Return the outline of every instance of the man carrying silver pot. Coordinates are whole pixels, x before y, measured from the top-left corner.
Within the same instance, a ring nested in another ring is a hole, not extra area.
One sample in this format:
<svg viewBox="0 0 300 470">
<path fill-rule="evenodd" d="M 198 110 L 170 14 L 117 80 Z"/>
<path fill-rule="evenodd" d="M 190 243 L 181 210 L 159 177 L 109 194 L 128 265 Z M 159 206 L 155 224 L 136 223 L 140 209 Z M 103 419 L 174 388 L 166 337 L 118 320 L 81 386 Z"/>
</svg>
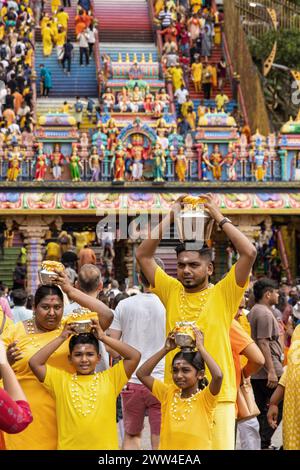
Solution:
<svg viewBox="0 0 300 470">
<path fill-rule="evenodd" d="M 198 249 L 196 243 L 181 243 L 176 247 L 177 257 L 177 280 L 165 273 L 155 262 L 154 255 L 165 232 L 183 206 L 186 195 L 179 198 L 173 205 L 170 212 L 159 225 L 159 239 L 156 230 L 154 236 L 142 242 L 136 253 L 137 259 L 145 275 L 153 288 L 153 292 L 157 294 L 166 308 L 166 316 L 167 336 L 174 328 L 177 322 L 184 321 L 195 321 L 197 326 L 204 334 L 206 348 L 209 353 L 219 365 L 223 373 L 223 382 L 215 415 L 212 448 L 216 450 L 234 450 L 234 442 L 236 387 L 235 372 L 228 331 L 248 284 L 248 279 L 251 269 L 256 257 L 256 249 L 248 239 L 234 226 L 230 220 L 222 215 L 211 194 L 201 195 L 201 200 L 204 208 L 225 233 L 239 254 L 239 258 L 224 278 L 214 286 L 209 284 L 209 276 L 213 274 L 212 254 L 210 249 L 206 247 Z M 166 359 L 165 376 L 165 381 L 171 384 L 171 363 L 174 356 L 168 355 Z"/>
</svg>

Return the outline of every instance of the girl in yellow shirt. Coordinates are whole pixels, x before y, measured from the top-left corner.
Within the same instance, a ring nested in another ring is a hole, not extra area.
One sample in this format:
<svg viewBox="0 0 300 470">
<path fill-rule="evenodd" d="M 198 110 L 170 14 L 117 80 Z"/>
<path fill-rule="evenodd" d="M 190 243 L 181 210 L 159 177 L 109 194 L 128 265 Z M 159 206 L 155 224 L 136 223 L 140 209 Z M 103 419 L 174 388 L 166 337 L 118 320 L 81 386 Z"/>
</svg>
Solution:
<svg viewBox="0 0 300 470">
<path fill-rule="evenodd" d="M 76 335 L 76 331 L 72 323 L 66 323 L 64 329 L 60 335 L 37 352 L 29 361 L 29 365 L 35 375 L 55 399 L 58 434 L 58 450 L 118 450 L 118 439 L 116 419 L 116 400 L 123 387 L 128 381 L 138 364 L 141 356 L 138 351 L 125 343 L 105 335 L 99 324 L 99 320 L 91 318 L 92 333 Z M 99 340 L 125 358 L 109 370 L 95 374 L 96 365 L 100 361 L 99 346 Z M 75 333 L 69 344 L 70 353 L 69 358 L 71 364 L 74 368 L 75 374 L 48 365 L 48 361 L 55 352 L 65 343 L 69 336 Z M 98 432 L 102 425 L 105 425 L 105 432 Z"/>
<path fill-rule="evenodd" d="M 138 370 L 136 374 L 139 379 L 161 403 L 162 411 L 162 419 L 159 450 L 212 450 L 212 432 L 214 412 L 217 402 L 217 396 L 220 391 L 223 377 L 221 370 L 214 360 L 204 348 L 203 335 L 200 330 L 194 328 L 196 347 L 197 351 L 185 352 L 181 351 L 175 355 L 172 364 L 172 374 L 174 385 L 166 384 L 152 377 L 151 372 L 158 363 L 169 352 L 176 348 L 174 332 L 170 333 L 163 348 L 144 363 Z M 209 386 L 205 387 L 204 379 L 205 365 L 206 364 L 212 376 Z"/>
</svg>

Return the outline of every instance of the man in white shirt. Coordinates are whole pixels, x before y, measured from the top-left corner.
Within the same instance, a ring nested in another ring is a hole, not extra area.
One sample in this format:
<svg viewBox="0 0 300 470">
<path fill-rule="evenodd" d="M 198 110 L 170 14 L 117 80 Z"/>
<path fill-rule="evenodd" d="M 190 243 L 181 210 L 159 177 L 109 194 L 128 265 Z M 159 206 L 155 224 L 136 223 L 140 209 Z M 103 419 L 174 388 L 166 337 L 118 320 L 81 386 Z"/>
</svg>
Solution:
<svg viewBox="0 0 300 470">
<path fill-rule="evenodd" d="M 142 271 L 139 276 L 139 280 L 144 287 L 144 292 L 137 295 L 121 301 L 118 305 L 114 313 L 114 319 L 109 330 L 111 337 L 121 339 L 125 342 L 141 351 L 141 365 L 145 361 L 161 348 L 165 341 L 165 309 L 158 297 L 150 292 L 150 286 Z M 123 445 L 123 449 L 128 450 L 137 450 L 141 449 L 141 435 L 144 425 L 144 418 L 146 410 L 148 413 L 151 432 L 151 439 L 152 449 L 158 449 L 161 418 L 161 414 L 160 403 L 138 379 L 134 372 L 122 393 L 123 417 L 124 421 L 125 433 Z M 154 377 L 160 380 L 164 380 L 164 361 L 161 361 L 156 367 L 153 372 Z"/>
<path fill-rule="evenodd" d="M 15 324 L 16 323 L 32 318 L 33 311 L 28 309 L 25 307 L 27 300 L 27 294 L 24 289 L 16 289 L 12 291 L 12 298 L 14 305 L 12 309 L 13 320 Z"/>
</svg>

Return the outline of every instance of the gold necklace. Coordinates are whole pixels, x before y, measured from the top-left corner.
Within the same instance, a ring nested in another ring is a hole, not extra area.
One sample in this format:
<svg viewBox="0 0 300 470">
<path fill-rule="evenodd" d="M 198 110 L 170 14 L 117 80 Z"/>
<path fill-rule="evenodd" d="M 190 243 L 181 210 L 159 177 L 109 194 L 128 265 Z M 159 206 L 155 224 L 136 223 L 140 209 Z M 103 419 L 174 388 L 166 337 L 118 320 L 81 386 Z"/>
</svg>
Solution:
<svg viewBox="0 0 300 470">
<path fill-rule="evenodd" d="M 198 388 L 197 390 L 194 394 L 187 398 L 182 398 L 181 395 L 181 390 L 175 392 L 173 398 L 171 405 L 170 412 L 171 416 L 174 420 L 178 422 L 181 421 L 186 421 L 186 420 L 188 416 L 191 412 L 193 407 L 193 403 L 197 400 L 198 396 L 201 391 Z M 184 409 L 179 416 L 178 411 L 178 403 L 183 403 L 184 405 Z"/>
<path fill-rule="evenodd" d="M 81 405 L 80 394 L 81 390 L 78 383 L 78 377 L 76 373 L 72 375 L 71 384 L 71 401 L 74 408 L 77 413 L 84 417 L 91 413 L 91 412 L 95 407 L 95 403 L 97 400 L 97 391 L 99 379 L 99 374 L 95 373 L 91 383 L 89 385 L 89 397 L 85 401 L 85 406 Z"/>
<path fill-rule="evenodd" d="M 201 291 L 196 293 L 197 294 L 196 298 L 199 305 L 195 306 L 190 304 L 183 285 L 180 291 L 179 306 L 181 318 L 182 321 L 190 321 L 195 309 L 197 309 L 197 316 L 201 313 L 206 303 L 209 293 L 209 289 L 213 288 L 213 284 L 209 284 L 206 288 Z M 193 318 L 194 320 L 194 315 Z"/>
</svg>

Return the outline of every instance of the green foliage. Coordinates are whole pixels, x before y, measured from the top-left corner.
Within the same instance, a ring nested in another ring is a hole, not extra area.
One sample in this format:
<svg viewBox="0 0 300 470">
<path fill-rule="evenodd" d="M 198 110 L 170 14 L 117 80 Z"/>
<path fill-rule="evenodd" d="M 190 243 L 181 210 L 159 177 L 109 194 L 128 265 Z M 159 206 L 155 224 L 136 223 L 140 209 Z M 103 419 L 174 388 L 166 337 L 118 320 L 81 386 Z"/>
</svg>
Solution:
<svg viewBox="0 0 300 470">
<path fill-rule="evenodd" d="M 277 51 L 275 59 L 275 63 L 283 65 L 293 69 L 300 69 L 300 56 L 299 52 L 300 48 L 300 35 L 298 30 L 280 30 L 277 32 L 271 30 L 258 39 L 252 37 L 250 40 L 250 48 L 253 58 L 256 63 L 262 63 L 268 56 L 276 39 L 277 39 Z"/>
</svg>

